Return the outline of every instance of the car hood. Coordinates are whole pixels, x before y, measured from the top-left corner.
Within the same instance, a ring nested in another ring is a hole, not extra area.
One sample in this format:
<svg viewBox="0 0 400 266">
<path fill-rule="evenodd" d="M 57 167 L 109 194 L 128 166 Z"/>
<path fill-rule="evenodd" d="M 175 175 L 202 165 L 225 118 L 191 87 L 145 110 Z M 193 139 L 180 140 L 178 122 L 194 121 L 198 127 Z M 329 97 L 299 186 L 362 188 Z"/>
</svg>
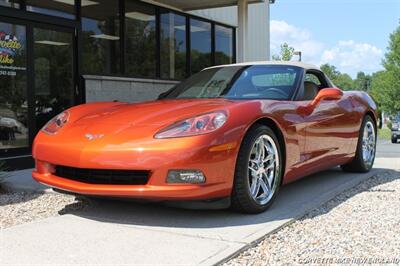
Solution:
<svg viewBox="0 0 400 266">
<path fill-rule="evenodd" d="M 100 108 L 95 108 L 91 107 L 92 111 L 80 117 L 74 121 L 74 125 L 82 125 L 89 126 L 99 124 L 106 125 L 141 126 L 161 126 L 166 125 L 211 111 L 222 110 L 235 102 L 225 99 L 182 99 L 180 100 L 161 100 L 145 102 L 141 103 L 121 104 Z"/>
</svg>

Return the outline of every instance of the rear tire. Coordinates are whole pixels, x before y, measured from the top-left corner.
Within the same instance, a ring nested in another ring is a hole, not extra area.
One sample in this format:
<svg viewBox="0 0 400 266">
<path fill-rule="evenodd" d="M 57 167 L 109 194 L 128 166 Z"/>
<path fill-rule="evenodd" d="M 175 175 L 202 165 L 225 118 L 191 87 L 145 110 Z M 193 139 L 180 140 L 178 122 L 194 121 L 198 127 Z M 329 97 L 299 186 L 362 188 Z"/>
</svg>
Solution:
<svg viewBox="0 0 400 266">
<path fill-rule="evenodd" d="M 235 169 L 234 181 L 231 199 L 231 208 L 237 211 L 245 213 L 250 213 L 254 214 L 264 212 L 273 202 L 279 190 L 282 178 L 282 157 L 278 139 L 270 127 L 262 125 L 256 125 L 251 128 L 244 138 L 239 151 Z"/>
<path fill-rule="evenodd" d="M 351 162 L 340 166 L 344 171 L 349 172 L 358 172 L 362 173 L 369 172 L 373 165 L 375 157 L 376 147 L 376 141 L 377 137 L 376 132 L 376 125 L 373 119 L 368 115 L 366 115 L 362 123 L 359 134 L 356 152 L 355 156 Z"/>
</svg>

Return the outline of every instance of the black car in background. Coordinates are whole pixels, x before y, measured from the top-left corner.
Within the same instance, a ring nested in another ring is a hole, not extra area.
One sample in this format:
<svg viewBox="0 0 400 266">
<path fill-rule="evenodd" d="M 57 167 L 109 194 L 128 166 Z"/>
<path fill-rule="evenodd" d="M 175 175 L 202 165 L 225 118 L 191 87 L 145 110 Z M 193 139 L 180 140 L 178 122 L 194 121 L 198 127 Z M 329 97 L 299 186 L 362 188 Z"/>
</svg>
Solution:
<svg viewBox="0 0 400 266">
<path fill-rule="evenodd" d="M 400 138 L 400 114 L 399 112 L 395 118 L 392 122 L 391 133 L 391 139 L 392 143 L 397 143 Z"/>
</svg>

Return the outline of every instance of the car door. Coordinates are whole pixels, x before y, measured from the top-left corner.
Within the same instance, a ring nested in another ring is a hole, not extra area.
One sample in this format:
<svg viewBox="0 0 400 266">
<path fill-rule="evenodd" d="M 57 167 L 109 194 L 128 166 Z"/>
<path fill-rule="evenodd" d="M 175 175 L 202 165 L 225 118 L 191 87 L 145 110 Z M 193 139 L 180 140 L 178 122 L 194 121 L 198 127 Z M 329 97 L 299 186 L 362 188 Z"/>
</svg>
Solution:
<svg viewBox="0 0 400 266">
<path fill-rule="evenodd" d="M 303 158 L 309 162 L 313 167 L 322 168 L 327 165 L 334 164 L 338 161 L 342 160 L 348 153 L 350 142 L 349 134 L 351 134 L 354 121 L 353 107 L 350 99 L 347 95 L 343 95 L 339 100 L 323 100 L 315 107 L 311 113 L 304 116 L 304 120 L 306 124 L 306 131 L 304 155 Z M 318 91 L 324 88 L 333 87 L 330 81 L 326 79 L 324 74 L 317 70 L 308 70 L 305 74 L 305 82 L 313 82 L 317 87 Z M 310 103 L 313 99 L 306 99 L 306 104 Z"/>
</svg>

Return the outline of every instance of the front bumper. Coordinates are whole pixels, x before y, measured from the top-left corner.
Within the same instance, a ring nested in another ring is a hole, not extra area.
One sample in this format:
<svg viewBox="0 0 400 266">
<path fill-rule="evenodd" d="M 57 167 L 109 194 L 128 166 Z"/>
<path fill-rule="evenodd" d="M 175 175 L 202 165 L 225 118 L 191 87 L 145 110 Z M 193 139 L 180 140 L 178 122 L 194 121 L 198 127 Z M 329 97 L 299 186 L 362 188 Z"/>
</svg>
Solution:
<svg viewBox="0 0 400 266">
<path fill-rule="evenodd" d="M 117 197 L 125 197 L 160 200 L 176 200 L 209 199 L 227 196 L 231 193 L 227 193 L 225 184 L 215 184 L 193 185 L 189 184 L 181 185 L 149 185 L 109 185 L 89 184 L 75 181 L 59 177 L 49 173 L 47 174 L 42 174 L 35 170 L 32 175 L 35 180 L 48 186 L 62 190 L 78 194 Z"/>
<path fill-rule="evenodd" d="M 36 168 L 33 172 L 33 177 L 36 181 L 51 187 L 78 194 L 117 197 L 124 197 L 154 200 L 199 200 L 223 198 L 230 196 L 232 188 L 234 171 L 238 146 L 236 142 L 223 143 L 210 139 L 213 136 L 201 136 L 188 141 L 191 138 L 164 140 L 145 145 L 144 142 L 138 149 L 119 149 L 107 146 L 93 148 L 89 147 L 76 147 L 56 142 L 43 141 L 39 138 L 35 140 L 33 153 L 36 163 Z M 139 185 L 90 184 L 56 176 L 54 169 L 56 165 L 60 165 L 81 168 L 127 170 L 150 170 L 151 174 L 146 185 Z M 206 182 L 201 184 L 172 184 L 166 182 L 167 172 L 172 169 L 196 169 L 202 171 L 206 177 Z M 213 142 L 217 145 L 208 145 Z"/>
</svg>

